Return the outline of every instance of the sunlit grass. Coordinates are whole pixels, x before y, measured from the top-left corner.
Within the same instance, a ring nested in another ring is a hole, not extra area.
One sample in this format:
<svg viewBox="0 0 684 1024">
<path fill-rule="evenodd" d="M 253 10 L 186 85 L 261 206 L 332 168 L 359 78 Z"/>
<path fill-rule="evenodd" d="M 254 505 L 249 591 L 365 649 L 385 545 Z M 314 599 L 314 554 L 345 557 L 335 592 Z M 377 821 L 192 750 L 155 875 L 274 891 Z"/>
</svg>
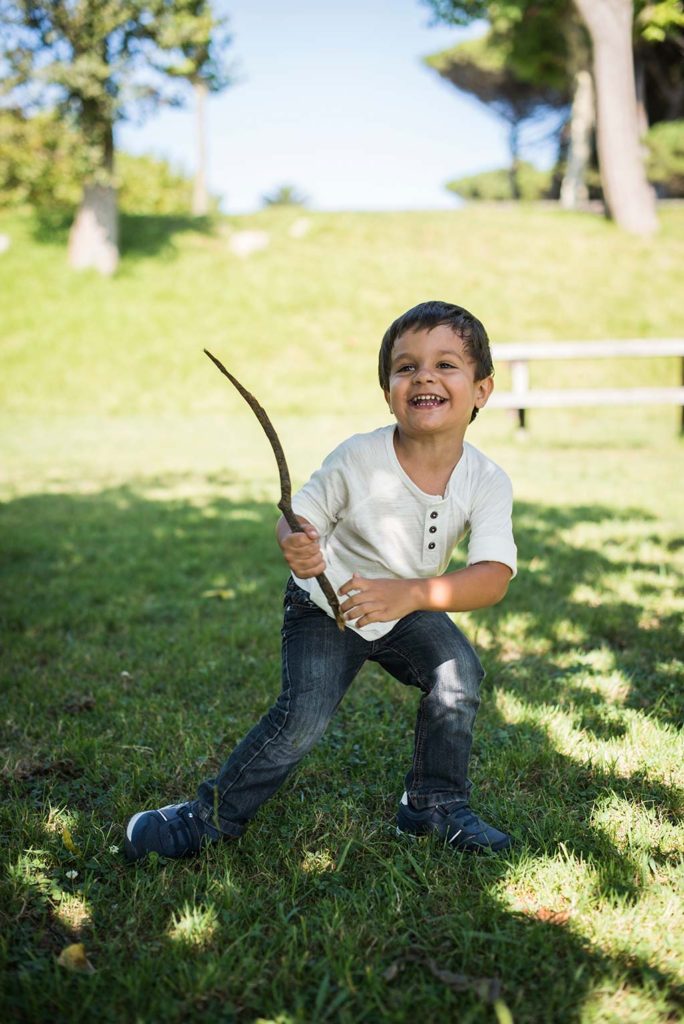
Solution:
<svg viewBox="0 0 684 1024">
<path fill-rule="evenodd" d="M 169 931 L 169 935 L 172 940 L 186 946 L 203 947 L 209 944 L 217 931 L 218 923 L 216 909 L 212 906 L 204 907 L 193 902 L 184 904 L 178 912 L 174 913 Z"/>
</svg>

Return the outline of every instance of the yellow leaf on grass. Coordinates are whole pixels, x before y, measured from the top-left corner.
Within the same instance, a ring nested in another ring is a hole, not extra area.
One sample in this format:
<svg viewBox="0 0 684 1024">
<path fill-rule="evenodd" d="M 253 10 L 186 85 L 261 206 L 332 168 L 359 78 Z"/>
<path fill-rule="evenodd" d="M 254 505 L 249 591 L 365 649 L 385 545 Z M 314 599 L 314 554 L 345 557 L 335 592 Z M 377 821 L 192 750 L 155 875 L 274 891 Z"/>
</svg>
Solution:
<svg viewBox="0 0 684 1024">
<path fill-rule="evenodd" d="M 66 969 L 71 971 L 90 974 L 94 973 L 95 969 L 87 958 L 84 943 L 73 943 L 64 948 L 57 959 L 58 964 Z"/>
<path fill-rule="evenodd" d="M 514 1024 L 514 1019 L 507 1005 L 502 999 L 497 999 L 493 1006 L 497 1020 L 497 1024 Z"/>
<path fill-rule="evenodd" d="M 209 589 L 204 591 L 201 596 L 204 598 L 216 598 L 220 600 L 229 600 L 235 598 L 235 590 L 228 588 L 216 588 L 214 589 Z"/>
<path fill-rule="evenodd" d="M 62 825 L 62 836 L 64 845 L 69 852 L 76 856 L 80 856 L 81 854 L 79 849 L 75 843 L 70 831 L 66 825 Z"/>
</svg>

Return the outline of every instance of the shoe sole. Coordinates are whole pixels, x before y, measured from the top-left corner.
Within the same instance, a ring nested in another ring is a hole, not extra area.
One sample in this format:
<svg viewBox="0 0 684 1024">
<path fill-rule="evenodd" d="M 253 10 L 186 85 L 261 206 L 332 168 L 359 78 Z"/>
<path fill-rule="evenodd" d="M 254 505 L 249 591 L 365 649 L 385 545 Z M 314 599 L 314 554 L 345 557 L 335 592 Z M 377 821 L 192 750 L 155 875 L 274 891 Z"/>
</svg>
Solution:
<svg viewBox="0 0 684 1024">
<path fill-rule="evenodd" d="M 424 833 L 419 834 L 401 830 L 397 825 L 396 830 L 396 834 L 399 836 L 404 836 L 414 841 L 418 841 L 427 839 L 430 835 L 434 834 L 432 830 Z"/>
</svg>

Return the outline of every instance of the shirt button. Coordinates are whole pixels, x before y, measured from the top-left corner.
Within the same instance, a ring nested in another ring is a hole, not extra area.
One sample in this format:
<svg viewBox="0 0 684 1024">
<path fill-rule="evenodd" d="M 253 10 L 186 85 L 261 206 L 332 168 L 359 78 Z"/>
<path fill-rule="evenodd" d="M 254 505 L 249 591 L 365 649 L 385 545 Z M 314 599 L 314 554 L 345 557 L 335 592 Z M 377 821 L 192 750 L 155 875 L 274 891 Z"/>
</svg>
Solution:
<svg viewBox="0 0 684 1024">
<path fill-rule="evenodd" d="M 432 526 L 429 528 L 429 532 L 432 534 L 434 534 L 437 530 L 436 526 Z"/>
<path fill-rule="evenodd" d="M 435 547 L 436 546 L 434 542 L 430 542 L 428 545 L 428 549 L 432 551 Z"/>
<path fill-rule="evenodd" d="M 438 512 L 434 511 L 433 510 L 430 514 L 430 518 L 432 519 L 436 519 L 438 516 Z"/>
</svg>

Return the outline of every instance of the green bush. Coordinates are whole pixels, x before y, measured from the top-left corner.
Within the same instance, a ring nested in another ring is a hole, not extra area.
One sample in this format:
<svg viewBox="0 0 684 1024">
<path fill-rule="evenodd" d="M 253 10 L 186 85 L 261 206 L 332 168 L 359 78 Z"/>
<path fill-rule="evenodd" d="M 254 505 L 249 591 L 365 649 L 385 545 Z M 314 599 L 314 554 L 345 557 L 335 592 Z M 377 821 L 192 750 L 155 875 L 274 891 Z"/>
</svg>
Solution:
<svg viewBox="0 0 684 1024">
<path fill-rule="evenodd" d="M 92 156 L 78 131 L 51 110 L 29 118 L 14 110 L 0 110 L 0 207 L 29 205 L 44 213 L 71 215 L 80 201 L 83 183 L 92 165 Z M 122 212 L 152 215 L 168 215 L 189 214 L 191 207 L 192 179 L 163 160 L 147 156 L 137 156 L 119 152 L 116 156 L 116 182 L 119 194 L 119 205 Z M 212 198 L 213 209 L 218 209 L 218 199 Z"/>
<path fill-rule="evenodd" d="M 116 172 L 120 210 L 128 213 L 154 215 L 173 215 L 189 213 L 191 208 L 192 180 L 165 161 L 148 156 L 136 156 L 126 153 L 118 153 L 116 159 Z"/>
<path fill-rule="evenodd" d="M 649 151 L 647 164 L 649 180 L 658 186 L 661 193 L 669 197 L 684 197 L 684 120 L 659 123 L 650 128 L 646 136 L 646 142 Z"/>
<path fill-rule="evenodd" d="M 38 207 L 49 207 L 55 211 L 71 210 L 78 204 L 81 192 L 80 183 L 88 169 L 88 152 L 79 135 L 59 118 L 55 112 L 44 112 L 29 119 L 16 110 L 0 110 L 0 206 L 8 207 L 26 204 Z"/>
<path fill-rule="evenodd" d="M 514 199 L 509 169 L 498 169 L 456 179 L 447 183 L 446 188 L 465 199 L 474 200 L 501 201 Z M 552 171 L 541 171 L 528 162 L 521 162 L 518 166 L 517 180 L 521 199 L 530 201 L 544 198 L 551 188 Z"/>
<path fill-rule="evenodd" d="M 306 205 L 309 197 L 298 191 L 297 187 L 291 184 L 285 184 L 280 186 L 271 193 L 267 194 L 262 197 L 263 203 L 265 207 L 274 206 L 298 206 L 302 207 Z"/>
</svg>

